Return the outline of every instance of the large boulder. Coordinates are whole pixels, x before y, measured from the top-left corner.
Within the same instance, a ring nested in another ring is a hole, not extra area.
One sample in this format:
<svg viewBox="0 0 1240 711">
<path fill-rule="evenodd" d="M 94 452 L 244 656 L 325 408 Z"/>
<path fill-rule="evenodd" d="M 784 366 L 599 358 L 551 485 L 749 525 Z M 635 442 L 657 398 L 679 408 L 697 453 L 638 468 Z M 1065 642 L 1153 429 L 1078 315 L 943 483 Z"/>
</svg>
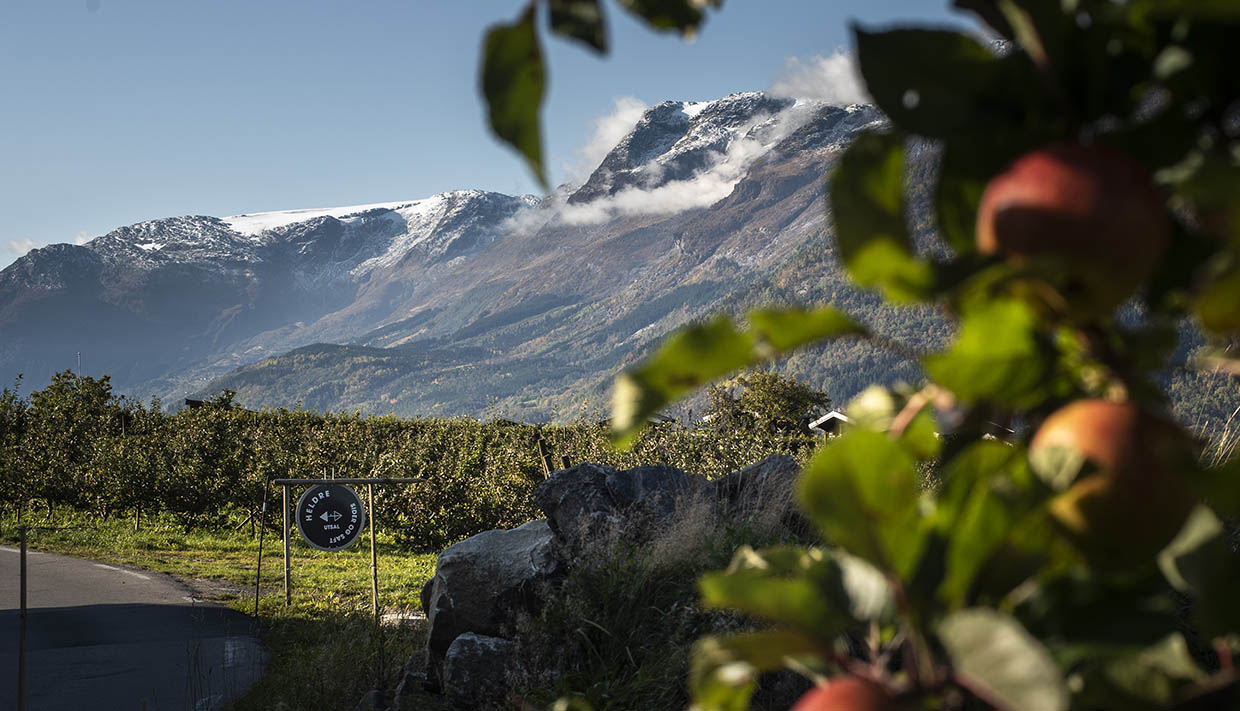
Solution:
<svg viewBox="0 0 1240 711">
<path fill-rule="evenodd" d="M 555 473 L 535 488 L 534 501 L 545 514 L 559 544 L 568 556 L 577 555 L 601 537 L 620 536 L 637 541 L 644 539 L 673 517 L 678 508 L 691 499 L 703 499 L 712 495 L 711 484 L 703 478 L 666 466 L 644 466 L 621 471 L 603 465 L 584 463 Z"/>
<path fill-rule="evenodd" d="M 426 651 L 423 649 L 416 652 L 406 660 L 398 677 L 398 681 L 392 694 L 393 700 L 391 707 L 394 711 L 413 711 L 417 702 L 416 700 L 425 686 L 426 678 Z"/>
<path fill-rule="evenodd" d="M 493 637 L 505 636 L 517 610 L 534 610 L 537 606 L 536 585 L 556 572 L 558 565 L 553 549 L 553 535 L 547 521 L 540 519 L 511 530 L 492 530 L 471 537 L 448 548 L 438 557 L 435 574 L 422 590 L 422 603 L 428 619 L 427 668 L 427 683 L 432 689 L 440 686 L 443 661 L 451 645 L 461 634 L 470 633 Z"/>
<path fill-rule="evenodd" d="M 770 525 L 781 525 L 795 535 L 802 536 L 810 532 L 812 527 L 796 505 L 796 488 L 801 468 L 791 456 L 784 454 L 773 454 L 758 462 L 715 480 L 715 487 L 722 511 L 735 520 L 747 520 L 757 523 Z"/>
<path fill-rule="evenodd" d="M 467 632 L 457 637 L 452 643 L 446 653 L 442 668 L 442 686 L 445 696 L 456 706 L 463 709 L 482 711 L 506 708 L 507 687 L 506 674 L 515 644 L 509 640 Z"/>
</svg>

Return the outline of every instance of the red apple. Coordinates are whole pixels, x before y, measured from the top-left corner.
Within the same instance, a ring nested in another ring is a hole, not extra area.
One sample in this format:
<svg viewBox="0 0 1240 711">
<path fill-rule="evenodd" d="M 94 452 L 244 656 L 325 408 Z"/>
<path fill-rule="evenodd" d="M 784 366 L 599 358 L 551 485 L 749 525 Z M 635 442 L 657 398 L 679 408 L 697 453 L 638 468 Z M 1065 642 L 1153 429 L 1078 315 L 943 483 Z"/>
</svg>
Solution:
<svg viewBox="0 0 1240 711">
<path fill-rule="evenodd" d="M 832 679 L 824 686 L 818 686 L 806 693 L 796 702 L 791 711 L 895 711 L 896 708 L 892 699 L 885 689 L 876 683 L 859 677 L 848 676 Z"/>
<path fill-rule="evenodd" d="M 1045 273 L 1056 275 L 1053 285 L 1073 310 L 1095 314 L 1108 312 L 1129 297 L 1153 274 L 1168 243 L 1169 226 L 1163 201 L 1154 187 L 1146 169 L 1125 154 L 1103 147 L 1064 141 L 1027 153 L 990 181 L 982 197 L 977 215 L 976 244 L 980 253 L 1002 255 L 1018 266 L 1042 267 Z"/>
<path fill-rule="evenodd" d="M 1096 467 L 1048 503 L 1049 513 L 1066 531 L 1091 560 L 1106 567 L 1121 567 L 1149 562 L 1178 533 L 1195 502 L 1187 474 L 1194 461 L 1191 441 L 1175 424 L 1151 414 L 1135 404 L 1083 399 L 1067 405 L 1046 418 L 1030 445 L 1030 456 L 1049 447 L 1065 447 L 1075 450 Z"/>
</svg>

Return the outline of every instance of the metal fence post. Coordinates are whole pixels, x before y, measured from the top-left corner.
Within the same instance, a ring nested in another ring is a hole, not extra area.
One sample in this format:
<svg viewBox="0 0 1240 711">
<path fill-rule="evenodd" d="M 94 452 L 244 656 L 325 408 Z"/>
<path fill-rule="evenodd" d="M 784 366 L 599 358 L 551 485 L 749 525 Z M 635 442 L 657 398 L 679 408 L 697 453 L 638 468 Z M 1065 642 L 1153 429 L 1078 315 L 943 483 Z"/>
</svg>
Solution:
<svg viewBox="0 0 1240 711">
<path fill-rule="evenodd" d="M 27 526 L 19 526 L 20 540 L 20 604 L 19 637 L 17 693 L 17 711 L 25 711 L 25 665 L 27 626 Z"/>
<path fill-rule="evenodd" d="M 291 573 L 289 549 L 290 544 L 289 537 L 289 489 L 287 483 L 283 487 L 282 499 L 283 503 L 283 542 L 284 564 L 284 579 L 285 607 L 288 608 L 291 603 L 291 588 L 290 579 Z"/>
</svg>

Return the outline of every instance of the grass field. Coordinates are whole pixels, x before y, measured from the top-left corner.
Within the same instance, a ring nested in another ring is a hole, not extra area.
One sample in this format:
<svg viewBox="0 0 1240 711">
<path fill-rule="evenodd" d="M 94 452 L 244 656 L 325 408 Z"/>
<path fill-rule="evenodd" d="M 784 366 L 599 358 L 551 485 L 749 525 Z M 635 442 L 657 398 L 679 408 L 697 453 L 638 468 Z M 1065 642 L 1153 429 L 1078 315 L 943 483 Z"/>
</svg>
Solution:
<svg viewBox="0 0 1240 711">
<path fill-rule="evenodd" d="M 408 552 L 384 537 L 379 523 L 377 547 L 382 625 L 375 625 L 371 609 L 369 545 L 365 535 L 349 550 L 337 553 L 322 552 L 305 544 L 294 530 L 291 537 L 292 605 L 284 606 L 282 545 L 279 532 L 268 531 L 264 545 L 259 612 L 265 644 L 270 654 L 265 676 L 235 707 L 239 711 L 285 709 L 351 709 L 369 689 L 393 687 L 406 659 L 425 643 L 425 624 L 418 593 L 434 571 L 436 555 Z M 172 574 L 187 583 L 198 594 L 252 615 L 254 611 L 254 589 L 259 543 L 248 531 L 184 531 L 164 521 L 145 521 L 136 533 L 132 521 L 68 515 L 38 524 L 46 527 L 29 532 L 29 546 L 35 549 Z M 17 525 L 10 514 L 0 526 L 0 539 L 10 546 L 18 541 Z M 419 700 L 419 708 L 435 708 L 435 697 Z M 354 645 L 339 645 L 341 639 L 354 640 Z"/>
</svg>

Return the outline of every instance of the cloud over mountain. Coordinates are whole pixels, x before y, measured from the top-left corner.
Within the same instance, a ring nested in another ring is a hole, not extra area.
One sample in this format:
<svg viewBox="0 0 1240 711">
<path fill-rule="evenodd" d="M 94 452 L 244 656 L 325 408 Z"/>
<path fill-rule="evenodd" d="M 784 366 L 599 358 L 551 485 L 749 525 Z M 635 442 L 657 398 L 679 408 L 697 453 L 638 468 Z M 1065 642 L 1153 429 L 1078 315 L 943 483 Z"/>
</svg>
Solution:
<svg viewBox="0 0 1240 711">
<path fill-rule="evenodd" d="M 817 100 L 839 105 L 871 103 L 852 53 L 837 50 L 829 56 L 816 56 L 806 60 L 791 57 L 786 61 L 780 76 L 776 78 L 769 90 L 771 95 L 803 99 Z"/>
<path fill-rule="evenodd" d="M 642 117 L 649 107 L 645 102 L 630 96 L 614 97 L 612 112 L 594 119 L 590 124 L 591 132 L 585 144 L 576 151 L 580 161 L 577 165 L 569 167 L 570 172 L 569 181 L 585 179 L 606 156 L 633 128 Z"/>
</svg>

